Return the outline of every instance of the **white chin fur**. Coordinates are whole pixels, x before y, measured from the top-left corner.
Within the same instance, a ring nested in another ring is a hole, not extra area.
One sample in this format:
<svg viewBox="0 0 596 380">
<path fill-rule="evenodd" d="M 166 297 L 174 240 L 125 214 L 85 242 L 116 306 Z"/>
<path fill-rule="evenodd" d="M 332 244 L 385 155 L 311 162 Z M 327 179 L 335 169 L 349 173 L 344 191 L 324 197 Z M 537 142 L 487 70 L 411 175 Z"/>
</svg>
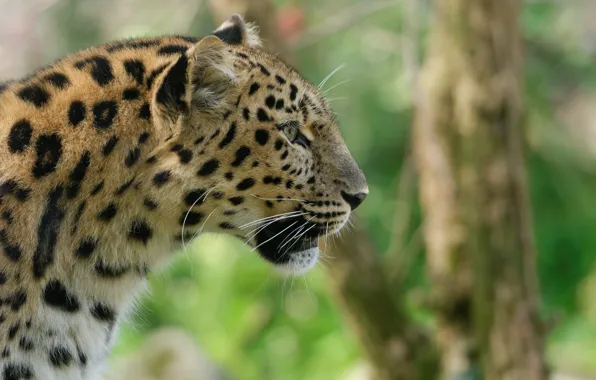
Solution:
<svg viewBox="0 0 596 380">
<path fill-rule="evenodd" d="M 299 276 L 304 274 L 314 267 L 318 261 L 319 253 L 320 252 L 318 246 L 305 250 L 293 253 L 289 262 L 282 265 L 275 266 L 276 271 L 283 275 L 290 276 Z"/>
</svg>

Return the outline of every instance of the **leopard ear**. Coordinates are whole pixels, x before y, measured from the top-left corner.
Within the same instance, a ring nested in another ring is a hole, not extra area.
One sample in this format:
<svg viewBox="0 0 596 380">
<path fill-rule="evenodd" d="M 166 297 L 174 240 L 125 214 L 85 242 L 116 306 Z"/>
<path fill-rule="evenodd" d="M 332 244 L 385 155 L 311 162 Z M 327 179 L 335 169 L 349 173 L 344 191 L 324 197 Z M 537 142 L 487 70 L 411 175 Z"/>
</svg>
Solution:
<svg viewBox="0 0 596 380">
<path fill-rule="evenodd" d="M 258 32 L 257 26 L 251 23 L 246 23 L 240 14 L 234 14 L 215 30 L 213 34 L 228 44 L 235 45 L 242 44 L 255 47 L 261 47 L 261 41 Z"/>
<path fill-rule="evenodd" d="M 228 46 L 216 36 L 207 36 L 180 56 L 177 61 L 170 65 L 156 82 L 156 90 L 153 97 L 154 109 L 160 119 L 164 119 L 170 124 L 175 124 L 179 117 L 188 115 L 191 109 L 201 112 L 211 112 L 218 111 L 229 106 L 229 98 L 235 94 L 237 78 L 234 69 L 234 58 Z"/>
</svg>

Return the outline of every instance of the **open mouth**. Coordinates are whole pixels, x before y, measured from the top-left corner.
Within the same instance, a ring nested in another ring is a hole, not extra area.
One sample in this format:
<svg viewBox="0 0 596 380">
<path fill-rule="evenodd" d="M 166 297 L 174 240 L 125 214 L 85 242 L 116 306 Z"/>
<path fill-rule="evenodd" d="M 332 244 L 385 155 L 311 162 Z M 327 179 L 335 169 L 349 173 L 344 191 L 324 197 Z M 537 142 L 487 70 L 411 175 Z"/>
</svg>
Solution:
<svg viewBox="0 0 596 380">
<path fill-rule="evenodd" d="M 277 265 L 289 263 L 294 256 L 301 254 L 318 247 L 318 237 L 320 233 L 319 227 L 314 223 L 310 222 L 300 216 L 294 218 L 290 218 L 274 222 L 261 229 L 256 236 L 257 249 L 260 255 L 267 260 Z"/>
</svg>

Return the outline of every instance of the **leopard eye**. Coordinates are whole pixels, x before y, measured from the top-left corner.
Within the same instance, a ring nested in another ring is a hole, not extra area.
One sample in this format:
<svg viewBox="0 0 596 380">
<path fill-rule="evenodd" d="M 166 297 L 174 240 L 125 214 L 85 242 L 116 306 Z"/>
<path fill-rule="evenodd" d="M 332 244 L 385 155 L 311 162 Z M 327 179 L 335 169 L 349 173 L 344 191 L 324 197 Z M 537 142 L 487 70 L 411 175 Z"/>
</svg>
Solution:
<svg viewBox="0 0 596 380">
<path fill-rule="evenodd" d="M 310 146 L 310 141 L 300 130 L 300 124 L 296 121 L 290 121 L 282 123 L 277 125 L 277 128 L 281 130 L 292 144 L 297 144 L 302 146 L 306 148 Z"/>
<path fill-rule="evenodd" d="M 282 130 L 288 139 L 291 143 L 294 143 L 298 136 L 299 132 L 299 130 L 293 126 L 284 126 Z"/>
</svg>

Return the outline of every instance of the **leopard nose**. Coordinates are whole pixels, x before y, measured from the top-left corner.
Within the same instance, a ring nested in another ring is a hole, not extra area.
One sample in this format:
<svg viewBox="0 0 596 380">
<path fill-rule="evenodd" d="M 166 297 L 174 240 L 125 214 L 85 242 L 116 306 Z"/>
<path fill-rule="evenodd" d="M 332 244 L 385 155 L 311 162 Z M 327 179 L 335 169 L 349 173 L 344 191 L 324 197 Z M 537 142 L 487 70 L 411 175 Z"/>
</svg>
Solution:
<svg viewBox="0 0 596 380">
<path fill-rule="evenodd" d="M 350 205 L 351 209 L 351 210 L 355 210 L 364 200 L 368 194 L 367 192 L 361 192 L 354 194 L 350 194 L 343 191 L 341 191 L 341 195 L 344 200 Z"/>
</svg>

